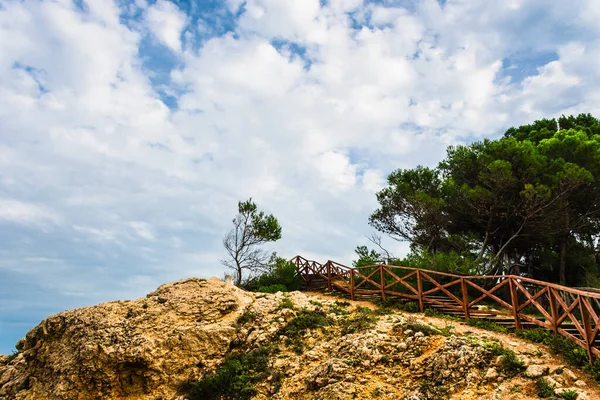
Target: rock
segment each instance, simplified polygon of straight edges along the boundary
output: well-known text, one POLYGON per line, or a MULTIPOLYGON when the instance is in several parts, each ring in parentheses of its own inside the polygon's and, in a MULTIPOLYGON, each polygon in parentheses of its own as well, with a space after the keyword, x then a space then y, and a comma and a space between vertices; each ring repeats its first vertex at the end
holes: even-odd
POLYGON ((496 368, 492 367, 487 370, 485 375, 484 378, 488 381, 494 381, 499 377, 499 373, 497 372, 496 368))
POLYGON ((545 378, 544 378, 548 384, 552 387, 560 388, 561 384, 551 377, 547 377, 545 378))
POLYGON ((563 371, 563 376, 570 381, 574 381, 579 379, 578 378, 576 374, 571 370, 567 368, 564 368, 563 371))
POLYGON ((305 379, 306 386, 311 390, 316 390, 329 384, 334 383, 345 378, 348 365, 341 360, 337 359, 329 359, 309 372, 305 379))
POLYGON ((541 377, 549 373, 549 367, 542 365, 531 365, 526 369, 525 374, 525 376, 532 379, 541 377))
POLYGON ((586 387, 587 385, 587 383, 582 380, 578 380, 574 382, 574 385, 578 387, 586 387))
POLYGON ((177 386, 187 374, 199 374, 198 365, 206 360, 220 359, 236 336, 235 319, 223 321, 224 317, 230 315, 253 301, 253 295, 217 279, 205 280, 191 278, 161 286, 145 298, 132 301, 116 301, 64 312, 51 316, 30 331, 17 345, 20 353, 0 378, 0 398, 21 399, 109 399, 151 395, 156 397, 175 398, 177 386))

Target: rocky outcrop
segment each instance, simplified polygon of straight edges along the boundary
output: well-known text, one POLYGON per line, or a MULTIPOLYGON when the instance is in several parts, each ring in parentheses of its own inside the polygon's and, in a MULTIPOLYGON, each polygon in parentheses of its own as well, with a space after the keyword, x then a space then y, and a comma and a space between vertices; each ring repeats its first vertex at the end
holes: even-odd
POLYGON ((199 377, 199 365, 213 365, 223 358, 236 334, 234 325, 237 314, 253 300, 253 296, 218 280, 187 279, 160 287, 145 298, 132 301, 117 301, 65 312, 51 316, 29 332, 17 345, 20 354, 7 366, 0 366, 0 399, 110 399, 146 396, 150 398, 173 398, 180 383, 199 377))
POLYGON ((246 353, 258 349, 268 356, 268 366, 253 383, 255 399, 324 399, 385 398, 411 400, 448 399, 535 399, 535 376, 543 376, 559 390, 575 389, 582 399, 600 398, 598 387, 582 374, 567 369, 543 349, 505 335, 478 330, 460 323, 428 318, 421 315, 364 308, 366 303, 340 302, 333 298, 319 298, 298 292, 270 294, 249 293, 216 279, 186 279, 162 286, 142 299, 112 302, 53 315, 34 328, 16 345, 20 353, 14 358, 0 355, 0 399, 20 400, 41 399, 55 400, 122 399, 149 400, 186 399, 193 383, 214 373, 230 352, 246 353), (517 376, 506 373, 498 347, 512 349, 524 366, 517 376))

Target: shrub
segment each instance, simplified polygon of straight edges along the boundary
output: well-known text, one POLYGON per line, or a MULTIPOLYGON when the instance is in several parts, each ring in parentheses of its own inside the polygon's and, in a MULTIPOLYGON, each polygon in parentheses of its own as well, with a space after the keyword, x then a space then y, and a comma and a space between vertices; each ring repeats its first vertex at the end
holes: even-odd
POLYGON ((471 318, 466 321, 467 325, 491 331, 503 333, 508 333, 508 329, 491 321, 487 321, 479 319, 475 319, 471 318))
POLYGON ((296 266, 292 263, 274 254, 269 261, 267 271, 260 275, 250 279, 243 283, 241 287, 250 291, 259 291, 269 293, 274 293, 278 291, 292 291, 300 289, 300 278, 296 270, 296 266))
POLYGON ((351 305, 348 301, 340 301, 336 300, 334 303, 336 306, 341 307, 347 307, 351 305))
POLYGON ((199 381, 191 386, 189 397, 190 400, 199 400, 204 399, 208 400, 219 399, 240 399, 244 400, 249 399, 256 394, 255 385, 260 382, 265 380, 270 375, 268 370, 270 347, 263 347, 246 353, 238 352, 228 354, 220 367, 213 373, 204 377, 199 381))
POLYGON ((311 329, 322 328, 331 325, 333 321, 327 315, 323 310, 313 310, 303 309, 298 312, 296 316, 289 321, 286 326, 280 329, 278 333, 280 335, 284 335, 290 338, 294 338, 301 337, 307 330, 311 329))
POLYGON ((252 312, 246 311, 238 317, 237 322, 238 324, 242 325, 249 322, 257 320, 256 319, 256 314, 252 312))
POLYGON ((508 376, 511 377, 516 375, 522 371, 525 367, 524 362, 518 360, 515 353, 511 350, 504 347, 498 343, 486 343, 482 346, 487 349, 495 356, 502 356, 502 362, 500 366, 500 370, 508 376))
POLYGON ((404 311, 407 312, 414 313, 419 311, 419 306, 416 304, 412 302, 407 302, 400 308, 404 311))
POLYGON ((552 334, 543 341, 544 344, 548 345, 553 353, 563 355, 566 361, 572 365, 579 367, 583 367, 589 364, 588 356, 586 350, 565 337, 556 334, 552 334))
POLYGON ((525 339, 535 343, 543 343, 549 339, 553 334, 552 332, 544 329, 536 328, 534 329, 530 329, 520 330, 516 332, 516 333, 519 338, 525 339))
POLYGON ((256 291, 258 292, 265 293, 269 293, 286 292, 288 291, 287 287, 283 284, 271 284, 273 285, 264 286, 260 286, 256 291))
POLYGON ((595 381, 600 383, 600 359, 596 358, 593 363, 589 368, 590 372, 592 376, 595 381))
POLYGON ((554 387, 550 385, 546 379, 542 377, 536 382, 536 386, 538 397, 543 398, 545 398, 550 397, 555 395, 554 387))
POLYGON ((330 310, 337 315, 348 315, 349 313, 349 311, 335 304, 330 304, 332 305, 329 305, 330 310))
POLYGON ((575 400, 578 398, 578 394, 576 391, 572 390, 566 390, 562 392, 561 392, 559 396, 564 399, 569 400, 575 400))
POLYGON ((374 312, 368 308, 364 307, 359 307, 356 314, 350 317, 340 321, 341 329, 341 334, 345 335, 363 331, 370 329, 375 323, 377 319, 374 312))
POLYGON ((289 297, 285 296, 284 296, 281 301, 277 308, 278 310, 286 308, 289 309, 294 309, 294 305, 292 301, 289 297))

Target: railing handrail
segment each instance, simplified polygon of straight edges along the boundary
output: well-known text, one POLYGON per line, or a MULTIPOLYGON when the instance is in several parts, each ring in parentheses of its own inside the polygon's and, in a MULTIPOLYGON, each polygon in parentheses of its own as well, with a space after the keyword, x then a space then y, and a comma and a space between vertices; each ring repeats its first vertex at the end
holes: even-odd
POLYGON ((326 281, 329 290, 337 288, 348 293, 353 301, 356 294, 380 294, 383 302, 390 295, 419 301, 419 310, 423 313, 425 303, 441 306, 455 310, 462 310, 466 318, 482 312, 470 307, 488 298, 510 311, 495 310, 488 313, 502 315, 513 315, 516 329, 520 329, 522 319, 566 337, 587 350, 590 362, 594 356, 600 356, 600 349, 595 347, 595 341, 600 331, 600 318, 594 309, 594 304, 600 308, 600 292, 583 290, 516 275, 462 275, 424 269, 382 264, 357 267, 350 267, 331 260, 323 264, 298 255, 290 260, 295 263, 298 273, 307 281, 313 280, 309 277, 317 275, 326 281), (568 318, 574 326, 582 339, 560 327, 568 318), (531 305, 544 317, 542 319, 522 312, 531 305), (510 303, 504 300, 498 291, 504 287, 510 290, 510 303), (449 290, 456 285, 460 285, 461 296, 456 296, 449 290), (413 271, 402 278, 395 274, 394 270, 413 271), (434 280, 435 275, 454 278, 449 282, 434 280), (491 288, 476 281, 483 280, 496 280, 491 288), (409 293, 389 289, 399 284, 403 285, 404 290, 409 289, 409 293), (478 297, 469 302, 469 289, 477 291, 478 297), (550 304, 550 312, 540 302, 546 295, 550 304), (416 276, 417 287, 412 286, 407 280, 416 276), (531 292, 532 284, 540 287, 539 292, 531 292), (447 296, 451 303, 440 301, 440 296, 447 296), (434 288, 423 290, 423 283, 427 283, 434 288), (519 293, 527 298, 522 304, 519 300, 519 293), (389 285, 385 275, 393 281, 389 285), (361 279, 357 284, 355 277, 361 279), (371 270, 363 274, 364 269, 371 270), (375 277, 378 272, 380 277, 375 277))
MULTIPOLYGON (((433 274, 457 278, 482 279, 506 279, 511 278, 538 285, 543 286, 551 287, 555 289, 578 295, 583 295, 588 297, 600 299, 600 292, 590 291, 574 288, 553 283, 534 279, 518 275, 509 274, 505 275, 462 275, 442 272, 433 270, 385 264, 375 264, 367 266, 353 267, 349 267, 332 260, 329 260, 325 263, 320 265, 325 266, 330 262, 350 270, 358 270, 370 268, 376 268, 381 266, 389 268, 399 269, 424 272, 429 274, 433 274)), ((301 256, 297 255, 290 260, 294 260, 299 258, 308 262, 318 262, 313 260, 309 260, 301 256)))

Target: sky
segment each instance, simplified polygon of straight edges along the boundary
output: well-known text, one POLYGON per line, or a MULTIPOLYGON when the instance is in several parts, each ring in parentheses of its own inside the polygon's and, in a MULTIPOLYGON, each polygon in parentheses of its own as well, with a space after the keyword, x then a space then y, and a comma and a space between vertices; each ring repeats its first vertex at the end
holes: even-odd
MULTIPOLYGON (((328 258, 350 265, 356 245, 368 244, 368 217, 377 207, 375 193, 386 185, 386 177, 394 169, 436 164, 444 157, 446 146, 499 137, 507 128, 541 119, 581 113, 600 114, 600 9, 594 0, 445 0, 274 0, 118 1, 102 0, 0 1, 0 353, 11 353, 17 340, 49 314, 106 301, 141 297, 161 284, 186 277, 224 276, 222 238, 231 228, 238 201, 252 198, 260 208, 277 216, 283 228, 283 238, 268 248, 289 259, 297 254, 325 262, 328 258)), ((398 257, 407 252, 406 244, 387 240, 386 244, 398 257)))

